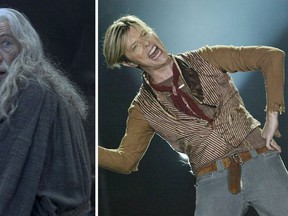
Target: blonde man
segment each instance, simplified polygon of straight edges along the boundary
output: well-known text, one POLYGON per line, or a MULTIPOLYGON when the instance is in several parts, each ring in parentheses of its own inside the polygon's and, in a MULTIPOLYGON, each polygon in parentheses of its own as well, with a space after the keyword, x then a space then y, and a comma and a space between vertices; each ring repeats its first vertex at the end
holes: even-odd
POLYGON ((99 146, 99 166, 120 173, 130 173, 137 170, 139 162, 145 153, 154 134, 158 134, 163 138, 176 150, 188 155, 193 172, 196 177, 196 191, 197 195, 195 215, 201 216, 222 215, 220 216, 243 215, 247 210, 249 205, 253 206, 260 215, 285 215, 288 210, 288 189, 287 185, 288 175, 280 156, 281 148, 274 140, 273 136, 280 136, 278 129, 278 114, 284 112, 284 52, 278 48, 263 46, 248 46, 244 47, 226 46, 206 46, 196 50, 175 55, 169 54, 161 41, 154 31, 146 24, 135 16, 128 15, 118 19, 107 29, 104 42, 104 53, 108 67, 112 68, 124 66, 139 68, 143 73, 143 82, 138 93, 129 107, 126 131, 118 149, 109 149, 99 146), (246 109, 241 97, 228 72, 232 73, 238 71, 254 71, 261 70, 265 79, 267 100, 265 126, 261 129, 260 124, 246 109))

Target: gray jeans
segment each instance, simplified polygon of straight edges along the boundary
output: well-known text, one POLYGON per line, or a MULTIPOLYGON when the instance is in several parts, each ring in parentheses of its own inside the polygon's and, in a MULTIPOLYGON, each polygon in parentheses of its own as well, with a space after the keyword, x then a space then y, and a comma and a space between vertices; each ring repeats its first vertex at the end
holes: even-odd
POLYGON ((196 205, 195 216, 240 216, 245 214, 249 206, 253 206, 260 216, 283 216, 288 214, 288 173, 278 152, 269 151, 264 154, 259 155, 243 164, 241 167, 241 182, 242 188, 241 192, 235 195, 229 192, 227 180, 227 170, 221 170, 198 177, 196 181, 196 205))

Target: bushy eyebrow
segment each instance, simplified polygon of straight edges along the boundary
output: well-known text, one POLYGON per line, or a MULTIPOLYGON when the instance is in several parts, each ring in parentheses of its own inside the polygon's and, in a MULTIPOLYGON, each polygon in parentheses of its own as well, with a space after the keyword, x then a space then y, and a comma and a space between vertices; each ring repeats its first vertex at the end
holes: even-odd
POLYGON ((0 35, 0 37, 8 37, 13 38, 13 36, 12 35, 7 33, 4 33, 0 35))

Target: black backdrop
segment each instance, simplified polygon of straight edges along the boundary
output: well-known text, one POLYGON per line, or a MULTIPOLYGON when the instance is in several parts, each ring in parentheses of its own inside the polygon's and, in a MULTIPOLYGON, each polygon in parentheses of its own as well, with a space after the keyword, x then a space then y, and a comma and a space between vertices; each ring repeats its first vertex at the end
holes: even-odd
MULTIPOLYGON (((79 85, 88 100, 89 110, 89 114, 88 119, 85 124, 90 152, 93 175, 95 168, 95 0, 10 0, 0 0, 0 7, 8 7, 13 8, 25 14, 40 35, 47 53, 66 71, 69 78, 79 85)), ((94 189, 91 197, 93 205, 95 197, 94 189)))

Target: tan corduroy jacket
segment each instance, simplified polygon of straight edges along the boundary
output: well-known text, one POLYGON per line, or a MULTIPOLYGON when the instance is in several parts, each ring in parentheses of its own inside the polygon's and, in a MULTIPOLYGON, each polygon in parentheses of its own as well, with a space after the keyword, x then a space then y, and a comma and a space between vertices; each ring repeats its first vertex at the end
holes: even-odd
MULTIPOLYGON (((182 54, 175 57, 183 60, 194 70, 198 73, 203 91, 204 100, 199 102, 208 105, 215 106, 217 110, 212 126, 208 126, 206 121, 193 117, 185 116, 171 106, 160 93, 155 91, 150 92, 142 85, 138 94, 129 108, 126 131, 118 149, 107 149, 99 146, 98 151, 99 155, 99 166, 116 172, 125 173, 129 173, 137 170, 139 162, 145 153, 155 132, 161 136, 177 150, 185 153, 188 155, 194 171, 200 167, 225 155, 230 150, 229 146, 237 147, 250 132, 259 125, 258 121, 253 118, 246 110, 237 89, 227 72, 246 71, 253 71, 258 70, 262 71, 265 81, 266 86, 267 110, 284 112, 284 52, 276 48, 260 46, 258 47, 246 47, 218 46, 210 47, 206 46, 198 50, 182 54)), ((183 82, 189 86, 186 79, 183 78, 183 82)))

